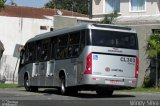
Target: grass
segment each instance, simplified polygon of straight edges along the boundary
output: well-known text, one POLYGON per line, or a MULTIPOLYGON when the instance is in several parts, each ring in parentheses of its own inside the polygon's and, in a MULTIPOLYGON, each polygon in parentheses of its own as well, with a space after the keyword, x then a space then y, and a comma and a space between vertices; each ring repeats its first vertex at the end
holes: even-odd
POLYGON ((145 88, 139 87, 134 89, 128 90, 118 90, 118 92, 138 92, 151 93, 160 93, 160 88, 155 89, 157 88, 145 88))
POLYGON ((17 88, 17 84, 0 84, 0 88, 17 88))

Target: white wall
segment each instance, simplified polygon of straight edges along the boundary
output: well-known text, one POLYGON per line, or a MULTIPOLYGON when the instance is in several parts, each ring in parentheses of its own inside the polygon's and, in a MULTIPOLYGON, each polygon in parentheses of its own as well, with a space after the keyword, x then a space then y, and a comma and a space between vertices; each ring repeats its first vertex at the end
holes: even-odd
MULTIPOLYGON (((28 39, 32 38, 33 37, 38 34, 48 32, 50 31, 50 28, 53 28, 53 17, 50 17, 50 19, 38 19, 28 18, 12 17, 0 16, 0 39, 4 45, 5 51, 4 51, 2 59, 0 63, 0 74, 2 74, 6 73, 6 69, 8 73, 4 75, 8 76, 7 74, 9 74, 8 72, 13 73, 14 69, 15 70, 17 59, 18 58, 13 56, 13 55, 15 52, 15 48, 16 44, 20 44, 24 45, 28 39), (46 30, 40 30, 40 26, 47 26, 48 29, 46 30)), ((16 51, 18 51, 17 49, 16 51)), ((8 79, 10 79, 9 77, 8 79)))
POLYGON ((4 55, 13 55, 15 44, 25 44, 27 40, 36 35, 42 33, 49 32, 51 27, 53 27, 53 20, 41 19, 26 18, 12 17, 8 17, 0 16, 0 38, 3 44, 4 44, 5 52, 4 50, 4 55), (48 29, 46 30, 40 30, 40 26, 48 26, 48 29))
POLYGON ((104 12, 104 7, 105 1, 103 0, 93 0, 92 3, 92 15, 97 15, 104 14, 105 10, 104 12))

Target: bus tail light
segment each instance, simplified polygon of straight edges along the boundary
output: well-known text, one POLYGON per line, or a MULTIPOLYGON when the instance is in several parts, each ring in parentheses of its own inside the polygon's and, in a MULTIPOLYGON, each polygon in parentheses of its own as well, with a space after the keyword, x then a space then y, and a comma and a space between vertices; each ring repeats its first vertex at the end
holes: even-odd
POLYGON ((138 75, 139 71, 138 73, 139 67, 139 59, 136 55, 136 59, 135 70, 135 78, 138 78, 138 75))
POLYGON ((92 74, 92 53, 89 53, 86 58, 86 71, 85 69, 84 74, 92 74))

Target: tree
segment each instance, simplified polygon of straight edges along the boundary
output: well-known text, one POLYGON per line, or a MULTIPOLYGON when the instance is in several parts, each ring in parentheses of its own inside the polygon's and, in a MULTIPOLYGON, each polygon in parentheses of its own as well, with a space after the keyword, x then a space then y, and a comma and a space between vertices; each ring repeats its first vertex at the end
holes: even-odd
POLYGON ((10 5, 13 6, 17 6, 16 2, 15 2, 12 0, 11 1, 10 5))
POLYGON ((5 4, 7 0, 0 0, 0 9, 4 8, 5 6, 5 4))
POLYGON ((106 24, 112 24, 115 18, 119 16, 118 15, 117 12, 113 12, 113 13, 105 15, 104 19, 99 23, 106 24))
POLYGON ((152 33, 148 41, 146 42, 148 42, 147 53, 149 58, 156 58, 157 54, 160 54, 160 33, 154 33, 153 35, 152 33))
POLYGON ((151 59, 155 59, 156 61, 156 66, 155 79, 156 83, 155 81, 155 87, 158 88, 158 56, 160 53, 160 33, 154 33, 153 35, 152 33, 148 41, 147 53, 149 58, 151 59))
POLYGON ((67 10, 81 13, 86 14, 88 13, 88 1, 86 0, 51 0, 47 3, 46 3, 44 7, 46 8, 50 8, 63 9, 67 10))

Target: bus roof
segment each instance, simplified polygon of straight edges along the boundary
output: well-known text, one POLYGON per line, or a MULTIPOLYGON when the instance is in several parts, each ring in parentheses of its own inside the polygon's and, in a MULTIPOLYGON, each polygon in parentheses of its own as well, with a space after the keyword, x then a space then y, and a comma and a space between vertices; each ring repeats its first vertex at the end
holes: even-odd
POLYGON ((100 28, 112 30, 123 31, 132 32, 130 33, 135 33, 135 30, 132 29, 128 27, 118 25, 106 24, 93 24, 89 23, 91 24, 82 24, 72 27, 68 27, 64 28, 49 32, 37 35, 34 37, 28 40, 27 42, 30 42, 39 40, 52 37, 57 35, 64 34, 71 32, 72 32, 85 29, 94 29, 99 28, 100 30, 100 28))

